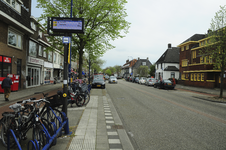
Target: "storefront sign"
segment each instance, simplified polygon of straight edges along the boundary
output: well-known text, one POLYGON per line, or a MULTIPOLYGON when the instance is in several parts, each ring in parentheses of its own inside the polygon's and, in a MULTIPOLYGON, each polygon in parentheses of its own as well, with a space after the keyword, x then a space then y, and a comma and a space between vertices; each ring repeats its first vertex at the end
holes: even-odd
POLYGON ((3 62, 6 63, 11 63, 11 58, 7 57, 3 57, 3 62))
POLYGON ((0 56, 0 62, 2 62, 2 56, 0 56))
POLYGON ((53 63, 45 62, 44 63, 44 67, 49 68, 53 68, 53 63))
POLYGON ((39 65, 43 65, 44 62, 45 61, 37 58, 29 57, 28 55, 28 62, 31 63, 38 64, 39 65))

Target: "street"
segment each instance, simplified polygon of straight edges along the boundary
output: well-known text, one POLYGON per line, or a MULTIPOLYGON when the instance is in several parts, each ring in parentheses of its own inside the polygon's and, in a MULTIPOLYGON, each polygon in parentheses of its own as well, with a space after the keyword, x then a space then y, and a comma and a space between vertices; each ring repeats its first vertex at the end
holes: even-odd
POLYGON ((129 136, 134 147, 134 149, 144 150, 169 149, 195 149, 199 150, 204 149, 226 149, 226 142, 225 144, 226 136, 226 110, 225 112, 226 105, 222 103, 216 103, 197 98, 201 94, 177 90, 164 90, 133 83, 122 80, 118 80, 118 84, 108 84, 106 81, 106 89, 116 109, 123 124, 123 126, 129 136))

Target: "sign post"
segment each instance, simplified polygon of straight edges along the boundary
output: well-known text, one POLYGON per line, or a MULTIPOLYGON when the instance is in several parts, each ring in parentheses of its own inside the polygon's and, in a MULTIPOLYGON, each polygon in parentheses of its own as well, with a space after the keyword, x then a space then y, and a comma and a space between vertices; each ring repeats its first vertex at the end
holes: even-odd
POLYGON ((63 85, 63 106, 62 110, 66 115, 67 117, 67 103, 68 85, 68 55, 69 57, 68 53, 69 47, 69 43, 71 43, 71 37, 72 33, 79 33, 84 34, 84 18, 74 18, 56 17, 51 17, 51 19, 49 18, 48 17, 47 30, 48 35, 53 36, 63 36, 62 43, 63 41, 64 47, 64 60, 63 85), (49 30, 53 31, 50 34, 49 30))

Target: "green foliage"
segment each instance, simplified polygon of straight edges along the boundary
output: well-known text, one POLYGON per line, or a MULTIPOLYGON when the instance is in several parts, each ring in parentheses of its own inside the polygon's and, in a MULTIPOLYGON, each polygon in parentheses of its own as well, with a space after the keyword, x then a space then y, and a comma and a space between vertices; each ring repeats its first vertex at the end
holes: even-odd
POLYGON ((155 76, 155 64, 154 64, 150 66, 150 71, 149 72, 150 76, 156 77, 155 76))
MULTIPOLYGON (((125 20, 127 14, 124 7, 127 2, 126 0, 76 0, 73 4, 73 9, 72 18, 84 18, 85 22, 85 34, 72 34, 72 56, 79 58, 79 75, 82 75, 83 55, 85 52, 90 54, 90 57, 93 58, 103 55, 107 50, 115 48, 110 43, 110 41, 120 38, 124 37, 123 33, 128 33, 130 23, 125 20)), ((37 0, 38 4, 37 7, 43 9, 43 13, 38 20, 42 20, 47 21, 47 19, 47 17, 70 17, 71 0, 52 0, 48 1, 44 0, 37 0)), ((61 45, 63 48, 62 41, 62 37, 49 37, 50 41, 55 45, 61 45)), ((47 22, 46 22, 42 25, 47 28, 47 22)))
POLYGON ((211 26, 207 35, 208 35, 208 42, 205 43, 205 45, 200 52, 202 56, 211 56, 214 64, 214 68, 218 70, 221 70, 221 86, 220 97, 224 96, 223 95, 223 77, 225 69, 226 63, 226 28, 225 30, 226 24, 226 6, 220 6, 220 10, 217 12, 211 22, 211 26))
POLYGON ((116 69, 113 67, 109 67, 109 69, 110 69, 112 74, 116 73, 116 69))
POLYGON ((137 73, 138 73, 140 77, 147 77, 148 75, 148 66, 141 66, 137 69, 137 73))
POLYGON ((121 70, 121 66, 115 65, 114 68, 115 68, 115 72, 118 74, 119 74, 121 70))
POLYGON ((110 77, 112 73, 110 69, 107 69, 105 72, 105 74, 109 75, 110 77))
POLYGON ((91 70, 94 70, 95 73, 98 73, 102 71, 101 67, 105 62, 105 61, 100 59, 100 58, 95 59, 97 60, 92 60, 91 63, 91 70))

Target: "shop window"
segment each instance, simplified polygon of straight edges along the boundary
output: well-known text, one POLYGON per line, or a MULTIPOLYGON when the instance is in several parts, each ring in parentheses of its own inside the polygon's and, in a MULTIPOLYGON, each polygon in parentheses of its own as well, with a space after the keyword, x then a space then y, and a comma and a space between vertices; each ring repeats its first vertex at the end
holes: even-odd
POLYGON ((185 80, 185 74, 182 74, 181 78, 183 79, 181 80, 185 80))
POLYGON ((36 45, 38 45, 34 42, 30 40, 29 43, 29 56, 37 57, 35 56, 37 56, 37 52, 36 45))
POLYGON ((17 32, 11 29, 9 29, 8 32, 8 44, 11 46, 15 47, 19 49, 22 49, 22 34, 20 34, 17 32))
POLYGON ((204 81, 204 73, 201 73, 201 81, 204 81))

